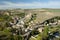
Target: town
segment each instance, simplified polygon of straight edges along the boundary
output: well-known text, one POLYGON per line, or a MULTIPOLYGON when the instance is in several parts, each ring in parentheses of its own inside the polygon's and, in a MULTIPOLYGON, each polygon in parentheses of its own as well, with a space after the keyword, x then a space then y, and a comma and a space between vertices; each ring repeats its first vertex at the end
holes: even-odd
MULTIPOLYGON (((34 40, 60 40, 60 16, 58 15, 57 16, 52 16, 51 18, 47 16, 48 17, 48 19, 45 18, 45 20, 43 20, 42 21, 40 19, 38 19, 38 16, 40 13, 44 14, 43 13, 48 13, 47 15, 49 14, 50 15, 49 12, 46 11, 45 10, 33 10, 33 12, 32 12, 32 10, 31 11, 30 10, 29 11, 27 9, 23 11, 22 10, 18 10, 18 11, 15 10, 15 11, 11 11, 11 10, 7 11, 4 10, 3 11, 2 10, 0 11, 0 25, 1 27, 0 27, 0 40, 33 40, 34 39, 34 40), (24 12, 22 13, 22 12, 24 12), (41 12, 39 13, 39 12, 41 12), (14 13, 16 13, 14 14, 14 13), (34 13, 33 13, 34 12, 34 13), (38 13, 37 12, 38 12, 38 13), (38 14, 39 13, 39 14, 38 14), (39 21, 38 21, 39 20, 39 21)), ((44 17, 42 19, 44 18, 44 17)))

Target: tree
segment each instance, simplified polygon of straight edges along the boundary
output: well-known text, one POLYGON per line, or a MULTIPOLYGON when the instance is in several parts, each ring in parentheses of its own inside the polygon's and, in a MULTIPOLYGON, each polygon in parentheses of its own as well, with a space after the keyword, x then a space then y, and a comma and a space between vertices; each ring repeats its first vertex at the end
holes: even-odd
POLYGON ((42 40, 42 35, 40 34, 39 33, 36 39, 37 40, 42 40))
POLYGON ((45 40, 46 40, 48 36, 48 33, 49 29, 47 25, 45 28, 44 26, 44 30, 42 34, 42 38, 45 40))

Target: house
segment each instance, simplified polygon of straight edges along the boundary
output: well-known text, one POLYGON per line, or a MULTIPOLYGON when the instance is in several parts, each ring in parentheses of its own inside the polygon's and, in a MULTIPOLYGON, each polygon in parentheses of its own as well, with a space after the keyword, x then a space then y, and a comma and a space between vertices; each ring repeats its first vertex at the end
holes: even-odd
POLYGON ((38 31, 41 33, 42 33, 44 28, 42 27, 40 27, 39 29, 38 27, 38 31))

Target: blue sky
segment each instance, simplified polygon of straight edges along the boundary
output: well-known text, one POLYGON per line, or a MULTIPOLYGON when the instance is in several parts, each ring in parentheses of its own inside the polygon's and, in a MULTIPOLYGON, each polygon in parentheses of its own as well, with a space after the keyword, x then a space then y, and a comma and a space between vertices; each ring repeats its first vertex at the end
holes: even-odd
POLYGON ((4 9, 13 8, 60 8, 60 0, 0 0, 0 9, 4 9))

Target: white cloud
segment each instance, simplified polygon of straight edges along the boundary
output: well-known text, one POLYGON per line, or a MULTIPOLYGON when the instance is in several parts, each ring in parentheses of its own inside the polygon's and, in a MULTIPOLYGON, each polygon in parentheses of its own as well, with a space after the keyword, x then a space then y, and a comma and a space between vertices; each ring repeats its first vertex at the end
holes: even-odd
POLYGON ((18 3, 6 2, 7 1, 3 2, 5 5, 0 5, 0 9, 13 8, 60 8, 60 1, 53 1, 45 2, 41 3, 43 2, 38 2, 26 3, 18 3))

